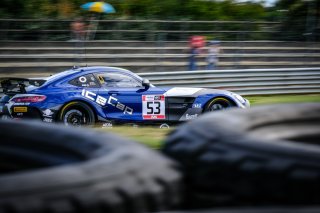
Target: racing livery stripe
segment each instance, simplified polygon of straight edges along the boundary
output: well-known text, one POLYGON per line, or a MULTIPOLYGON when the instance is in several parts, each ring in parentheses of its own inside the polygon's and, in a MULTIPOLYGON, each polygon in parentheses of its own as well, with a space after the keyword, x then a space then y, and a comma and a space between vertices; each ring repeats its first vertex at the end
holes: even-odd
POLYGON ((168 97, 183 96, 193 96, 193 95, 201 90, 203 90, 203 88, 195 88, 179 87, 175 87, 170 89, 165 93, 163 94, 168 97))

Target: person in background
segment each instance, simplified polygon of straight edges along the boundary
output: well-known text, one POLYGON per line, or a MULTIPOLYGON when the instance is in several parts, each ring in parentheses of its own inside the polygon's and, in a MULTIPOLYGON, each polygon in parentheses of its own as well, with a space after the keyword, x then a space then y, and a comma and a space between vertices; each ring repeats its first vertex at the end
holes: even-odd
POLYGON ((220 54, 220 41, 210 41, 208 45, 209 46, 208 50, 207 59, 206 57, 207 63, 207 69, 209 70, 213 70, 217 67, 219 52, 220 54))
POLYGON ((197 61, 196 59, 198 55, 202 53, 202 49, 205 45, 205 37, 203 36, 195 35, 190 37, 189 44, 190 48, 189 49, 189 69, 190 71, 197 70, 197 61))
POLYGON ((76 18, 78 19, 74 19, 76 20, 72 22, 70 26, 72 35, 72 39, 74 40, 81 41, 85 39, 86 30, 86 26, 84 22, 83 22, 81 18, 76 18))
POLYGON ((199 48, 197 47, 192 46, 191 48, 190 46, 189 61, 189 71, 197 70, 197 63, 196 58, 199 53, 199 48))

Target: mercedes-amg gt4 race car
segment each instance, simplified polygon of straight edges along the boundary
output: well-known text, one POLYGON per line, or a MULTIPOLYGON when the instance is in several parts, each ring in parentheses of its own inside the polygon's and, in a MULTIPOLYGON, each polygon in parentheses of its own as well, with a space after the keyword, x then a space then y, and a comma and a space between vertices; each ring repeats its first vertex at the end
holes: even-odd
POLYGON ((142 123, 147 124, 155 123, 166 124, 194 119, 204 112, 226 109, 232 107, 245 108, 249 107, 249 101, 235 93, 223 90, 196 88, 183 88, 179 87, 167 88, 162 88, 152 85, 147 79, 143 79, 137 75, 127 70, 113 67, 82 67, 69 70, 41 79, 5 78, 0 79, 0 93, 5 94, 1 97, 0 104, 0 116, 8 118, 18 119, 27 118, 37 119, 47 122, 61 122, 67 125, 92 125, 99 121, 112 124, 117 123, 142 123))

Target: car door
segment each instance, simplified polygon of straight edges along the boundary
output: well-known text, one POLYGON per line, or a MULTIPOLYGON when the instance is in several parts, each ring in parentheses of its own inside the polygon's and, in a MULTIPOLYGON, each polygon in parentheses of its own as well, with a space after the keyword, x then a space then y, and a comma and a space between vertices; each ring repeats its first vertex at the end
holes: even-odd
MULTIPOLYGON (((160 102, 164 92, 163 90, 152 86, 152 85, 148 87, 142 86, 142 81, 127 73, 115 72, 102 72, 97 74, 97 78, 98 78, 102 86, 98 93, 107 100, 107 102, 103 109, 105 114, 106 118, 116 120, 122 121, 133 122, 145 120, 152 120, 152 117, 148 117, 145 115, 148 111, 151 115, 155 113, 161 114, 165 114, 165 108, 164 97, 162 98, 164 103, 160 102), (161 99, 154 103, 153 99, 161 99)), ((161 119, 165 119, 165 116, 161 118, 161 119)))

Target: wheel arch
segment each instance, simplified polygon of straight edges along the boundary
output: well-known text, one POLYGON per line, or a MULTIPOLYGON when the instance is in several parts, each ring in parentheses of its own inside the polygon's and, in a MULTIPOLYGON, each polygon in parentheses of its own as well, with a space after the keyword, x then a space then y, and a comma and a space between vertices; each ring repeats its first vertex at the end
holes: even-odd
POLYGON ((98 115, 97 115, 98 113, 94 106, 90 103, 87 101, 80 99, 73 99, 75 100, 71 100, 63 104, 59 109, 56 117, 56 121, 59 121, 60 119, 61 113, 64 109, 65 108, 71 103, 74 102, 80 102, 87 105, 93 112, 95 117, 96 121, 98 120, 98 115))
POLYGON ((208 105, 212 103, 212 101, 216 100, 217 99, 225 99, 230 102, 232 102, 230 103, 234 106, 237 106, 236 102, 231 98, 228 96, 221 95, 217 95, 217 96, 212 97, 206 101, 202 110, 202 112, 206 112, 205 111, 208 105))

